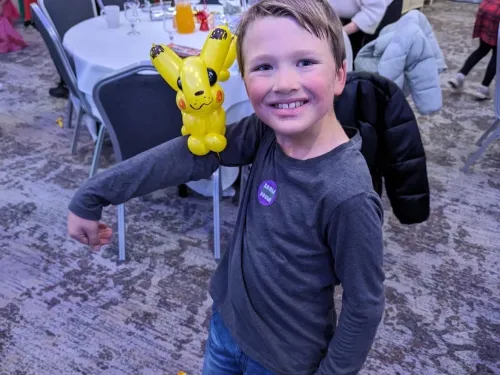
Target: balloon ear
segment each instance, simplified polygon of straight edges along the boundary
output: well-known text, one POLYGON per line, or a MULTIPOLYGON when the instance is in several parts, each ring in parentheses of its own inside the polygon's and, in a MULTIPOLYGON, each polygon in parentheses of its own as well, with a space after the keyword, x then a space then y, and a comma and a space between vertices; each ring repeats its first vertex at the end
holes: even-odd
POLYGON ((206 66, 214 70, 218 76, 222 69, 233 38, 230 29, 226 26, 217 26, 210 34, 206 40, 200 54, 201 59, 205 62, 206 66))
POLYGON ((157 45, 153 44, 153 46, 150 51, 150 56, 152 63, 160 74, 165 80, 175 91, 179 91, 178 82, 179 75, 180 69, 183 63, 181 58, 173 51, 169 47, 165 45, 157 45))
POLYGON ((219 76, 219 80, 223 82, 229 79, 230 75, 229 70, 233 64, 236 59, 236 36, 233 36, 232 39, 227 55, 223 64, 222 70, 219 76))

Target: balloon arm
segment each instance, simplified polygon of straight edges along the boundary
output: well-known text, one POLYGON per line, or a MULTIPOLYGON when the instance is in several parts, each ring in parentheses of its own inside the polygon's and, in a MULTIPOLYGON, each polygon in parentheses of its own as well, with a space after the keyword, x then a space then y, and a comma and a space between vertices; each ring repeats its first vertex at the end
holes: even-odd
POLYGON ((230 76, 230 75, 229 71, 225 70, 224 70, 220 73, 219 77, 219 81, 222 81, 223 82, 228 80, 230 76))
POLYGON ((80 187, 70 204, 70 210, 78 216, 91 220, 100 220, 103 207, 110 205, 116 205, 124 203, 135 197, 139 197, 169 186, 177 186, 192 181, 209 178, 216 170, 220 166, 220 162, 214 152, 202 157, 193 155, 187 147, 187 137, 178 137, 117 164, 88 180, 80 187))

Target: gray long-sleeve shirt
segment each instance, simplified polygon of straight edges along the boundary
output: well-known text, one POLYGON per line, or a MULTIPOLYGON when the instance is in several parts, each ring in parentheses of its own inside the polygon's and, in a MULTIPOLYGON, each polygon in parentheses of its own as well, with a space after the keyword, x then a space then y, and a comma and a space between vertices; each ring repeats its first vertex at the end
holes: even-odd
POLYGON ((321 156, 307 160, 292 159, 285 154, 277 143, 273 131, 252 115, 238 123, 227 127, 228 146, 219 158, 213 154, 201 157, 194 156, 188 151, 185 137, 180 137, 119 164, 97 175, 81 186, 68 207, 75 214, 86 219, 99 220, 104 206, 119 204, 161 188, 209 177, 219 165, 235 166, 253 163, 232 239, 211 280, 210 291, 215 304, 234 339, 246 354, 278 375, 316 375, 356 374, 361 368, 372 345, 384 309, 382 224, 383 212, 379 198, 374 191, 366 163, 360 152, 361 140, 358 133, 348 142, 321 156), (334 287, 340 282, 344 290, 342 308, 337 327, 333 298, 334 287))

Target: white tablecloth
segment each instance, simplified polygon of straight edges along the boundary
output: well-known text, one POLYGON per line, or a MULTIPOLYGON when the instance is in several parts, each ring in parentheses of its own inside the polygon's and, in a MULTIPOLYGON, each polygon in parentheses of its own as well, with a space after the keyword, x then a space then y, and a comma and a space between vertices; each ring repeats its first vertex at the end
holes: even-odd
MULTIPOLYGON (((97 17, 81 22, 70 29, 65 35, 63 41, 63 46, 74 60, 78 84, 81 91, 90 95, 95 84, 103 76, 137 62, 149 60, 149 52, 153 43, 158 44, 166 44, 170 42, 167 34, 163 29, 163 21, 150 21, 149 14, 141 11, 141 22, 137 23, 136 28, 141 35, 127 35, 131 28, 129 22, 125 19, 123 11, 120 15, 120 27, 116 29, 108 28, 105 18, 97 17)), ((234 64, 228 81, 220 83, 226 93, 224 105, 226 109, 232 105, 248 99, 243 82, 239 74, 236 63, 234 64)), ((208 33, 198 31, 192 34, 176 34, 173 43, 201 49, 208 33)))

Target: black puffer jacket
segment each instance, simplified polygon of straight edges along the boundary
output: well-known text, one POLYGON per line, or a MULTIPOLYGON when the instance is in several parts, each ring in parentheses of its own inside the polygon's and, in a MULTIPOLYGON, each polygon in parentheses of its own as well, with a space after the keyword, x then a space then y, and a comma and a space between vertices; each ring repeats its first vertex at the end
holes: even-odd
POLYGON ((346 86, 343 92, 335 101, 335 109, 338 120, 345 127, 354 127, 360 130, 362 141, 362 152, 367 162, 372 176, 375 190, 382 195, 382 181, 384 180, 387 195, 391 203, 393 212, 402 224, 411 224, 423 222, 428 219, 430 210, 430 197, 425 153, 416 119, 412 110, 403 93, 396 84, 389 80, 376 74, 361 72, 348 73, 346 86))

